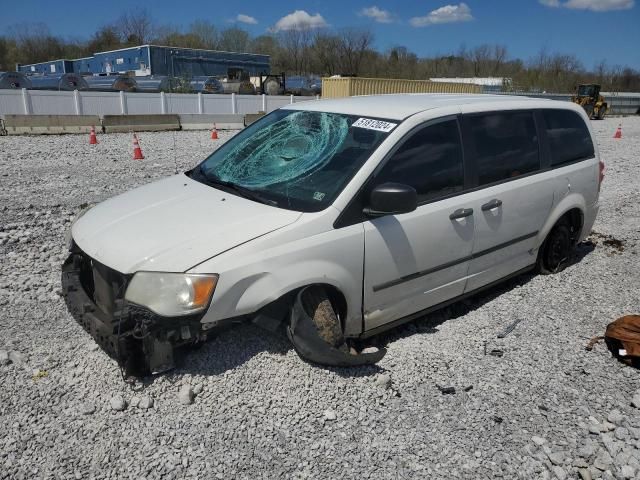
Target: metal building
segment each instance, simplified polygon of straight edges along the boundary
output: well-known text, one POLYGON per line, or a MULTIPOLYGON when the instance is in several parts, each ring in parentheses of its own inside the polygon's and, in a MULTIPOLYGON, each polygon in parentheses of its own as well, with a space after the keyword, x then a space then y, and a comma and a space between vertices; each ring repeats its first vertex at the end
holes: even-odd
POLYGON ((19 72, 27 74, 54 74, 75 73, 73 62, 73 60, 63 59, 59 59, 46 62, 34 63, 36 64, 22 65, 18 64, 16 70, 19 72))
POLYGON ((270 72, 270 59, 268 55, 185 48, 151 45, 143 45, 110 51, 96 53, 91 57, 72 60, 63 59, 26 65, 16 65, 19 72, 36 74, 69 73, 96 74, 133 73, 137 76, 155 75, 177 77, 219 76, 233 75, 240 71, 252 76, 270 72))

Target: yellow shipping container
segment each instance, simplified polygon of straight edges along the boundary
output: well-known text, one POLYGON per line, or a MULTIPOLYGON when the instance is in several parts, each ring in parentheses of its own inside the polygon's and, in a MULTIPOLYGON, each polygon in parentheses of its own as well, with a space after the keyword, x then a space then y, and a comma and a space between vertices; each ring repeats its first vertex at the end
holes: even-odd
POLYGON ((331 78, 326 77, 322 79, 322 98, 338 98, 359 95, 390 94, 397 93, 482 93, 481 87, 476 85, 456 83, 433 82, 425 80, 415 80, 395 79, 351 77, 331 78))

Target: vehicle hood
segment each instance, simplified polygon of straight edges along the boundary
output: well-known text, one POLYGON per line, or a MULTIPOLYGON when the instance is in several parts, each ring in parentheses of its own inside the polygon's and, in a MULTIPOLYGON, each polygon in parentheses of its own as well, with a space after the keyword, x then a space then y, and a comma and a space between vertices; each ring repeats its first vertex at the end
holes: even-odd
POLYGON ((292 223, 300 217, 301 213, 262 204, 197 182, 184 175, 176 175, 133 190, 100 203, 80 217, 72 226, 72 234, 75 244, 88 255, 99 262, 122 273, 134 273, 141 270, 152 271, 183 272, 202 262, 223 252, 292 223))

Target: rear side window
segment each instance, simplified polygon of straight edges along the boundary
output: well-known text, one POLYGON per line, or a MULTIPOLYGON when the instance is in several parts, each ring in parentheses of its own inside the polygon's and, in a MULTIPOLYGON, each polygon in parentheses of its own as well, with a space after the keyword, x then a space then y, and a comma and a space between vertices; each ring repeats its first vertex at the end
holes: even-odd
POLYGON ((594 156, 594 148, 588 128, 582 118, 575 112, 568 110, 561 110, 549 109, 543 111, 543 116, 546 126, 546 132, 549 143, 551 158, 551 165, 556 166, 582 159, 590 158, 594 156))
POLYGON ((539 170, 540 164, 537 134, 532 112, 502 112, 470 116, 468 120, 469 129, 475 148, 475 162, 479 185, 483 185, 506 180, 539 170))
POLYGON ((411 186, 417 190, 419 203, 448 195, 462 190, 464 185, 464 173, 462 151, 457 120, 448 120, 421 128, 410 136, 393 155, 376 176, 376 184, 388 182, 396 182, 411 186))

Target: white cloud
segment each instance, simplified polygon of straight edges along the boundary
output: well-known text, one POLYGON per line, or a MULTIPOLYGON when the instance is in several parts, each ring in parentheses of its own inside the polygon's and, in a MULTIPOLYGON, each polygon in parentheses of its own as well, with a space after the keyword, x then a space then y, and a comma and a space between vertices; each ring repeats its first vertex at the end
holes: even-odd
POLYGON ((571 9, 583 10, 600 11, 625 10, 633 8, 635 4, 635 0, 568 0, 563 3, 558 0, 539 0, 540 3, 546 6, 555 7, 561 7, 571 9))
POLYGON ((474 20, 470 9, 464 2, 457 5, 447 5, 432 11, 428 15, 421 17, 412 17, 409 22, 413 27, 421 27, 445 23, 464 22, 474 20))
POLYGON ((379 8, 376 6, 372 6, 370 7, 364 8, 359 12, 359 16, 364 16, 372 19, 379 23, 390 23, 394 21, 390 12, 379 8))
POLYGON ((306 30, 327 27, 328 25, 324 18, 318 13, 311 15, 303 10, 297 10, 278 20, 275 25, 271 29, 272 32, 276 32, 290 30, 306 30))
POLYGON ((238 22, 249 24, 254 24, 254 25, 258 23, 257 19, 251 16, 243 14, 238 14, 235 20, 238 22))

